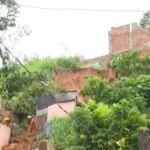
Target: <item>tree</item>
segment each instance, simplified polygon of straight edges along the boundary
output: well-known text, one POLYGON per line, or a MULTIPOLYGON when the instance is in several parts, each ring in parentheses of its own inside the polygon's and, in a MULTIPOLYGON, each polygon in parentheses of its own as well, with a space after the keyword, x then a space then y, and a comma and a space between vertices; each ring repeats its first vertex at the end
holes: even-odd
POLYGON ((10 108, 20 113, 24 112, 25 113, 30 115, 34 113, 35 113, 35 105, 36 99, 43 95, 48 94, 49 94, 49 89, 51 93, 57 93, 65 90, 65 87, 55 85, 53 82, 53 78, 56 72, 61 69, 72 69, 72 70, 76 68, 78 64, 78 60, 76 57, 68 58, 50 58, 46 57, 48 58, 38 59, 34 59, 30 60, 25 63, 26 69, 27 67, 30 72, 30 73, 25 72, 24 68, 19 64, 12 64, 8 66, 4 67, 0 69, 0 93, 2 100, 2 105, 6 107, 10 108), (41 85, 41 82, 44 83, 45 86, 41 85))
POLYGON ((130 76, 137 76, 142 74, 145 75, 150 74, 150 55, 145 55, 144 57, 140 57, 140 53, 136 51, 133 51, 129 52, 112 57, 108 64, 108 68, 109 67, 115 71, 117 75, 117 77, 130 76))
POLYGON ((18 12, 18 5, 15 0, 0 0, 0 4, 1 8, 5 8, 3 10, 3 12, 5 12, 3 16, 0 17, 0 29, 1 31, 6 30, 10 27, 14 27, 16 24, 16 16, 18 12))
MULTIPOLYGON (((15 54, 18 54, 19 52, 19 56, 22 55, 22 52, 16 51, 15 46, 16 48, 16 45, 19 41, 25 37, 30 35, 32 31, 31 30, 29 26, 27 25, 22 25, 24 26, 18 25, 16 25, 16 26, 13 30, 9 31, 10 30, 5 31, 2 37, 1 36, 1 41, 2 43, 7 45, 7 49, 8 47, 11 51, 11 53, 14 49, 15 50, 15 54)), ((4 65, 8 65, 13 64, 11 63, 17 60, 15 60, 11 57, 10 57, 9 53, 8 53, 3 45, 1 45, 1 49, 2 53, 1 54, 2 64, 4 65)))
MULTIPOLYGON (((0 16, 0 32, 4 32, 8 30, 8 28, 13 27, 16 25, 16 19, 18 11, 18 5, 16 1, 14 0, 0 0, 0 5, 2 13, 2 16, 0 16)), ((3 45, 0 45, 0 56, 2 60, 2 63, 4 66, 9 58, 9 56, 5 49, 1 46, 3 45)), ((0 37, 0 42, 2 42, 2 37, 0 37)))
POLYGON ((98 103, 91 101, 83 107, 79 108, 76 108, 74 112, 69 116, 71 117, 61 119, 57 119, 52 122, 52 133, 50 136, 54 142, 56 150, 80 150, 78 149, 85 150, 138 150, 138 134, 140 130, 147 127, 149 122, 148 115, 141 113, 136 106, 132 106, 131 103, 124 99, 122 99, 119 103, 112 105, 102 103, 98 103))
POLYGON ((129 101, 130 101, 130 103, 139 108, 140 111, 145 110, 145 107, 149 108, 149 104, 147 101, 146 93, 143 91, 139 91, 138 85, 143 85, 143 86, 149 82, 150 82, 150 77, 148 76, 140 76, 136 78, 133 78, 123 77, 118 80, 117 80, 111 85, 109 85, 106 81, 101 78, 97 77, 91 77, 86 79, 85 81, 85 85, 81 90, 81 94, 85 96, 89 96, 94 100, 97 102, 102 102, 108 104, 112 104, 120 102, 120 100, 125 99, 129 101))
POLYGON ((142 18, 141 19, 139 24, 141 28, 146 28, 144 29, 150 28, 150 11, 146 11, 148 12, 144 13, 142 18))

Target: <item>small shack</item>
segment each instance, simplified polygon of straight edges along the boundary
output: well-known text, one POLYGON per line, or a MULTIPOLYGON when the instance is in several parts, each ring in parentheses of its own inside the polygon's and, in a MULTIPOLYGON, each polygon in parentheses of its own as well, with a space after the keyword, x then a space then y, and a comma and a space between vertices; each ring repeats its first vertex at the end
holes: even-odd
POLYGON ((43 131, 44 124, 46 120, 45 120, 46 118, 48 122, 56 117, 63 117, 68 115, 62 110, 58 106, 55 102, 55 101, 69 113, 73 111, 75 109, 77 102, 77 91, 66 91, 66 92, 55 94, 54 96, 48 95, 41 96, 41 97, 37 99, 36 103, 36 107, 37 123, 37 131, 39 132, 43 131))

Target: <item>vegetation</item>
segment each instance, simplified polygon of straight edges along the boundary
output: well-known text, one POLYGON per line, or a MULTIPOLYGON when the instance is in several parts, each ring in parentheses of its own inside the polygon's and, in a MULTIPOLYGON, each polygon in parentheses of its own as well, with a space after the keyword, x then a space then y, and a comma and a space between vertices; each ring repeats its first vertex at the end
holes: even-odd
POLYGON ((139 24, 141 28, 145 28, 146 29, 150 28, 150 11, 147 11, 147 13, 146 11, 141 19, 139 24))
POLYGON ((134 76, 145 75, 150 74, 150 55, 147 55, 142 58, 142 56, 141 58, 139 52, 135 51, 131 51, 133 52, 124 53, 126 54, 121 54, 118 56, 114 56, 110 61, 108 65, 111 68, 116 72, 117 76, 117 77, 128 76, 134 76))
POLYGON ((1 31, 6 30, 10 27, 14 27, 16 25, 15 23, 16 19, 16 15, 18 12, 18 6, 15 0, 0 0, 0 6, 4 6, 5 7, 7 11, 6 10, 6 15, 0 17, 0 29, 1 31))
MULTIPOLYGON (((18 5, 16 1, 14 0, 0 0, 0 5, 2 10, 3 8, 3 12, 0 18, 0 32, 3 33, 5 33, 10 27, 14 27, 16 24, 16 19, 18 11, 18 5)), ((1 43, 0 44, 0 58, 2 59, 2 63, 3 65, 7 64, 7 62, 9 59, 9 55, 4 47, 3 47, 1 43)), ((3 38, 4 37, 0 37, 0 42, 2 42, 3 38)), ((0 34, 2 35, 4 34, 0 34)))
POLYGON ((30 61, 29 60, 26 64, 26 67, 33 72, 43 72, 43 70, 45 70, 51 72, 55 72, 56 70, 63 69, 73 69, 71 70, 77 69, 80 61, 81 60, 77 57, 68 57, 70 58, 63 57, 55 58, 47 57, 43 59, 35 58, 30 61))
POLYGON ((149 107, 150 101, 150 84, 149 59, 149 55, 141 58, 137 52, 131 52, 115 57, 111 60, 109 64, 112 69, 117 72, 119 78, 117 78, 114 82, 110 84, 102 78, 97 76, 86 78, 85 82, 85 86, 82 88, 81 93, 83 95, 92 97, 89 103, 81 107, 76 108, 76 110, 66 118, 57 119, 53 121, 52 126, 52 132, 49 137, 54 141, 57 150, 63 150, 65 149, 70 150, 74 149, 93 150, 105 150, 103 149, 112 150, 138 150, 138 136, 140 131, 150 127, 150 111, 149 107))
POLYGON ((61 68, 68 69, 74 69, 78 67, 79 59, 75 57, 71 57, 69 58, 55 58, 35 59, 31 60, 25 64, 26 66, 30 71, 30 73, 25 72, 20 65, 15 65, 15 64, 9 67, 5 67, 0 70, 0 94, 3 101, 3 105, 7 107, 11 108, 20 113, 31 114, 35 113, 35 102, 38 97, 43 95, 44 94, 48 93, 49 90, 53 93, 57 92, 63 88, 59 87, 56 87, 53 83, 53 79, 52 81, 53 76, 57 70, 61 68), (41 81, 45 83, 46 87, 42 86, 40 82, 42 82, 41 81))
POLYGON ((52 132, 51 137, 54 141, 57 150, 62 150, 67 149, 71 150, 72 148, 77 149, 79 147, 85 150, 89 150, 93 149, 98 150, 102 149, 114 150, 118 149, 125 150, 129 149, 136 150, 138 149, 138 132, 143 129, 147 127, 149 123, 148 115, 140 112, 136 106, 132 106, 127 100, 123 99, 118 103, 111 105, 100 103, 97 104, 95 101, 92 101, 82 108, 77 108, 70 118, 63 119, 59 119, 55 120, 52 126, 52 132), (56 121, 58 125, 55 125, 56 121))

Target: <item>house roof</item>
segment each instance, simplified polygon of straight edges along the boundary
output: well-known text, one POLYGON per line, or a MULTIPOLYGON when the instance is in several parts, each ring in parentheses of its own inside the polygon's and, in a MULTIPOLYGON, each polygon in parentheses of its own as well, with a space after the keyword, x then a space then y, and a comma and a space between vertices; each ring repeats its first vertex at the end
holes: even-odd
POLYGON ((59 103, 63 102, 67 102, 76 100, 77 94, 77 92, 75 91, 68 91, 70 92, 58 93, 60 94, 55 94, 54 97, 49 95, 45 95, 38 98, 36 102, 36 106, 37 110, 41 110, 46 108, 51 105, 55 104, 54 100, 55 100, 59 103))
POLYGON ((54 98, 52 96, 48 95, 44 95, 44 96, 39 97, 36 102, 36 107, 39 111, 40 110, 47 108, 49 106, 54 104, 54 98))

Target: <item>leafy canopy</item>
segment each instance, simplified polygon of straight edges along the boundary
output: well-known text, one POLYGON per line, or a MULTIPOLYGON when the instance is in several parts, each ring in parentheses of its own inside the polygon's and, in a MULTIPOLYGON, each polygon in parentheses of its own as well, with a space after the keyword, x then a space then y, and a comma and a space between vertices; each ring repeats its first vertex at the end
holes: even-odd
POLYGON ((126 100, 121 100, 119 103, 112 105, 103 104, 103 103, 96 104, 95 101, 91 101, 85 106, 81 108, 77 108, 71 115, 71 117, 67 118, 56 119, 52 124, 52 133, 50 136, 54 141, 57 150, 62 150, 66 149, 70 150, 74 148, 78 149, 78 146, 84 150, 101 150, 106 149, 115 150, 120 148, 120 150, 125 150, 129 149, 136 150, 138 149, 138 132, 142 129, 148 126, 149 119, 146 114, 141 113, 136 106, 132 107, 130 103, 126 100))
POLYGON ((53 82, 53 77, 58 69, 77 69, 79 61, 80 60, 76 57, 72 57, 68 58, 51 58, 37 59, 33 59, 28 62, 26 62, 25 66, 29 69, 31 73, 30 74, 25 72, 20 65, 15 65, 15 64, 9 67, 5 67, 1 69, 0 70, 0 94, 3 101, 3 105, 13 109, 18 112, 29 114, 31 114, 35 113, 35 107, 36 109, 35 103, 37 98, 45 94, 48 94, 49 89, 52 93, 60 92, 58 91, 63 90, 64 90, 64 88, 55 86, 53 82), (44 82, 46 86, 47 87, 43 87, 40 83, 40 81, 44 82))
POLYGON ((144 13, 142 18, 141 19, 139 24, 141 28, 146 28, 144 29, 150 28, 150 11, 148 11, 144 13))
POLYGON ((112 84, 111 85, 108 83, 103 79, 99 77, 90 77, 85 80, 85 85, 81 90, 81 94, 85 96, 89 96, 97 102, 103 102, 109 104, 113 104, 118 102, 122 99, 125 99, 131 102, 131 104, 136 105, 140 110, 144 110, 146 106, 148 109, 150 100, 149 92, 150 92, 149 84, 150 80, 150 76, 146 75, 145 76, 143 75, 143 76, 127 78, 129 77, 123 77, 119 79, 121 80, 117 80, 112 84))
POLYGON ((58 119, 54 120, 52 127, 53 134, 50 134, 50 138, 54 140, 56 146, 56 150, 63 150, 65 149, 70 150, 74 149, 93 150, 134 150, 138 150, 138 138, 140 130, 146 129, 150 127, 150 111, 149 107, 150 103, 150 56, 148 55, 141 58, 138 52, 134 51, 113 57, 110 61, 109 66, 118 74, 118 78, 113 83, 109 84, 107 81, 100 77, 96 76, 86 78, 84 87, 81 90, 81 94, 85 96, 90 96, 92 100, 89 101, 85 106, 78 108, 67 118, 61 120, 65 121, 63 123, 58 119), (70 134, 63 136, 66 128, 70 134), (59 126, 55 126, 55 122, 59 122, 59 126))
POLYGON ((0 29, 1 31, 6 30, 10 27, 14 27, 16 24, 16 17, 18 16, 16 16, 18 12, 18 5, 15 0, 0 0, 0 3, 1 9, 3 8, 4 15, 0 16, 0 29))
POLYGON ((137 51, 131 51, 129 52, 112 57, 112 58, 109 62, 108 66, 114 70, 112 71, 115 71, 117 75, 117 77, 128 76, 134 76, 145 75, 150 74, 150 55, 145 55, 144 57, 140 57, 140 53, 137 51))

